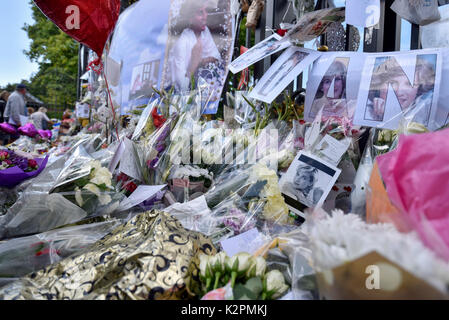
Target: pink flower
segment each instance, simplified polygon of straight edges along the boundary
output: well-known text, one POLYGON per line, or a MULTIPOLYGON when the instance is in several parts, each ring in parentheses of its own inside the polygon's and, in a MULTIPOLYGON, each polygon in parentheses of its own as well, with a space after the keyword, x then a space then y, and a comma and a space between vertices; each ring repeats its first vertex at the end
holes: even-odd
POLYGON ((4 161, 9 165, 12 165, 12 161, 8 159, 4 161))
POLYGON ((9 158, 9 153, 6 151, 2 150, 1 152, 0 150, 0 161, 1 161, 5 160, 9 158))

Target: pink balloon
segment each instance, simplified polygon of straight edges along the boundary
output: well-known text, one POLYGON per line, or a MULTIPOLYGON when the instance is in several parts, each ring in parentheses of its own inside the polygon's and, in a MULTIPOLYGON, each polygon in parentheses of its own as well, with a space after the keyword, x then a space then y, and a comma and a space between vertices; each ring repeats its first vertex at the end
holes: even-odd
POLYGON ((37 130, 33 124, 32 123, 28 123, 18 129, 18 132, 22 135, 24 135, 33 138, 37 135, 39 134, 37 130))
POLYGON ((17 133, 17 129, 13 126, 11 124, 5 123, 0 123, 0 130, 1 130, 8 134, 12 134, 13 135, 17 133))

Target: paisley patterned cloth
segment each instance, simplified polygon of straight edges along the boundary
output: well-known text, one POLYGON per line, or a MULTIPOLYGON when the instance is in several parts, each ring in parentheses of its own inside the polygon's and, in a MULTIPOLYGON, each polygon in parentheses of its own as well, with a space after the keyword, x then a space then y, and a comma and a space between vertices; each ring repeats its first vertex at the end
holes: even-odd
POLYGON ((0 299, 102 299, 132 299, 136 300, 149 299, 191 299, 195 296, 186 288, 198 279, 198 257, 200 253, 215 254, 216 250, 209 239, 199 233, 185 230, 176 219, 165 213, 155 212, 146 212, 118 227, 111 233, 81 253, 63 260, 58 263, 31 274, 0 289, 0 299))

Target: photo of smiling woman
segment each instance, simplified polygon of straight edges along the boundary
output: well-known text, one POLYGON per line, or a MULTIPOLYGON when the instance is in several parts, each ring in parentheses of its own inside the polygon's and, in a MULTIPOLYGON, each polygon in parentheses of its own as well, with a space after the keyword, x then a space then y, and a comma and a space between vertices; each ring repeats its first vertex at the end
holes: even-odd
POLYGON ((320 84, 310 111, 309 116, 310 118, 314 118, 319 111, 323 109, 322 117, 333 117, 350 116, 347 109, 346 96, 346 80, 347 70, 350 58, 336 58, 327 71, 320 84))
POLYGON ((381 57, 376 59, 376 66, 373 74, 372 79, 365 116, 365 120, 386 121, 390 119, 385 119, 386 109, 390 107, 386 105, 389 86, 391 85, 403 113, 413 113, 413 121, 426 125, 428 124, 433 100, 436 74, 436 65, 437 55, 418 55, 416 61, 416 65, 413 85, 412 83, 394 57, 381 57))
POLYGON ((191 87, 192 83, 198 84, 200 79, 206 81, 213 94, 211 101, 215 101, 215 95, 219 98, 226 75, 232 49, 232 24, 229 5, 228 1, 222 0, 172 0, 168 30, 168 49, 166 54, 163 77, 163 88, 168 89, 174 87, 176 93, 187 92, 197 88, 191 87))

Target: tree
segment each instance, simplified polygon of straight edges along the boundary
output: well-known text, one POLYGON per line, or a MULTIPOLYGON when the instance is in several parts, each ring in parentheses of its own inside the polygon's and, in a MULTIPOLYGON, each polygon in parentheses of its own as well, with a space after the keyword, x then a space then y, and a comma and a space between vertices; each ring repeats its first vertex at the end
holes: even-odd
POLYGON ((39 63, 39 71, 31 77, 29 87, 30 93, 47 103, 54 103, 56 100, 58 104, 68 103, 73 105, 76 100, 76 81, 78 69, 78 52, 79 46, 77 42, 72 39, 54 25, 30 0, 32 8, 32 16, 34 20, 34 24, 30 25, 26 24, 23 28, 27 33, 29 38, 32 40, 29 50, 24 51, 25 55, 32 61, 39 63))

